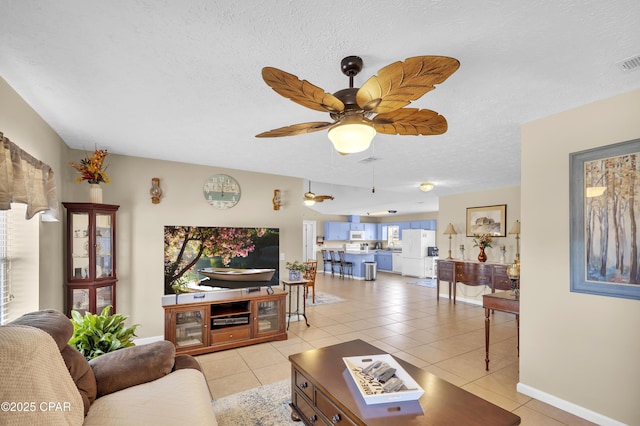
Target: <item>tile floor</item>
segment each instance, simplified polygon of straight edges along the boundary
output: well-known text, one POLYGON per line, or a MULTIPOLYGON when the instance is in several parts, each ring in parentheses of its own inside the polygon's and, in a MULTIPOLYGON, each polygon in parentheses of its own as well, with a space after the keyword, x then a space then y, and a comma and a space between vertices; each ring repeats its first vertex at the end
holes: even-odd
POLYGON ((417 279, 378 271, 376 281, 334 278, 318 273, 315 289, 344 298, 344 302, 314 306, 308 301, 307 314, 311 326, 307 327, 303 321, 291 322, 286 341, 272 342, 198 356, 213 397, 217 398, 259 386, 290 378, 288 355, 355 339, 361 339, 413 364, 516 414, 522 418, 522 425, 588 425, 592 423, 517 392, 518 372, 516 318, 510 314, 495 312, 491 323, 490 372, 485 371, 484 311, 481 306, 460 302, 454 305, 445 299, 436 302, 436 289, 409 284, 417 279))

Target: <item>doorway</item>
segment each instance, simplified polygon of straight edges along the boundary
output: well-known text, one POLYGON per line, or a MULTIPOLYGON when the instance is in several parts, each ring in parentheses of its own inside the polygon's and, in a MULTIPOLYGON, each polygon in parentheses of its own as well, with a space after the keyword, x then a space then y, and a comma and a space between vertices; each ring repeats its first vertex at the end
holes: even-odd
POLYGON ((304 261, 316 260, 316 221, 303 221, 303 255, 304 261))

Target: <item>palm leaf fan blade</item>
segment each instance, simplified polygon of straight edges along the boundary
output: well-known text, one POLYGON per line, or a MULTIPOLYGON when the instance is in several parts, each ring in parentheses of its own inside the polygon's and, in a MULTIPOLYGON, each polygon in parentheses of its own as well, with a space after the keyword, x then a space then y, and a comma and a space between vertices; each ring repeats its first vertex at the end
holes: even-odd
POLYGON ((264 82, 280 95, 308 108, 319 111, 326 112, 338 112, 343 111, 345 107, 342 101, 331 94, 305 80, 301 80, 296 76, 276 68, 266 67, 262 71, 264 82))
POLYGON ((399 109, 418 99, 428 92, 434 89, 434 85, 444 82, 449 76, 459 68, 459 61, 453 58, 438 56, 420 56, 407 59, 403 62, 395 62, 381 69, 376 76, 369 78, 357 92, 356 99, 359 106, 365 110, 371 110, 377 113, 385 113, 399 109))
POLYGON ((377 115, 372 120, 376 132, 386 134, 397 135, 437 135, 445 133, 448 128, 446 118, 434 111, 425 109, 405 108, 391 112, 377 115))
POLYGON ((307 123, 301 123, 293 125, 282 127, 258 134, 255 136, 260 138, 267 137, 278 137, 298 135, 303 134, 310 133, 322 130, 327 128, 331 126, 336 123, 326 122, 309 122, 307 123))

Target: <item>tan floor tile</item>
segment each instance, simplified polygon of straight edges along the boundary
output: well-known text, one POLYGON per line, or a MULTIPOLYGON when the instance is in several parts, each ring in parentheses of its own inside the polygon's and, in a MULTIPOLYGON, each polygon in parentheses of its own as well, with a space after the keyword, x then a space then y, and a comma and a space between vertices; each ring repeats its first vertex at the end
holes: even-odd
POLYGON ((285 379, 290 379, 291 375, 291 363, 288 361, 283 362, 265 367, 254 369, 253 372, 262 385, 273 383, 285 379))
POLYGON ((314 340, 309 340, 308 343, 310 344, 315 348, 319 348, 333 345, 338 344, 343 342, 337 337, 335 336, 329 336, 327 337, 314 340))
POLYGON ((517 415, 521 418, 521 426, 558 426, 563 425, 563 423, 536 411, 528 408, 525 406, 521 406, 512 412, 517 415))
POLYGON ((241 351, 241 356, 250 369, 254 370, 268 366, 288 361, 286 357, 278 350, 272 346, 268 345, 269 346, 262 346, 262 350, 243 353, 241 351))
POLYGON ((208 362, 201 364, 203 372, 208 380, 216 379, 244 372, 250 372, 250 369, 241 357, 238 354, 236 357, 224 358, 220 359, 216 362, 208 362))
POLYGON ((475 381, 471 383, 461 387, 477 396, 495 404, 508 411, 512 411, 518 408, 521 404, 516 402, 511 399, 507 398, 500 394, 486 388, 477 385, 475 381))
POLYGON ((219 398, 253 388, 262 385, 253 372, 249 371, 245 372, 226 376, 221 378, 209 380, 207 381, 211 394, 214 399, 219 398))
POLYGON ((596 424, 545 403, 534 399, 529 399, 531 400, 524 405, 525 408, 530 409, 559 421, 566 425, 577 426, 594 426, 596 424))
POLYGON ((434 364, 450 358, 451 358, 451 354, 441 350, 434 347, 429 344, 421 345, 406 350, 404 351, 423 360, 429 363, 434 364))

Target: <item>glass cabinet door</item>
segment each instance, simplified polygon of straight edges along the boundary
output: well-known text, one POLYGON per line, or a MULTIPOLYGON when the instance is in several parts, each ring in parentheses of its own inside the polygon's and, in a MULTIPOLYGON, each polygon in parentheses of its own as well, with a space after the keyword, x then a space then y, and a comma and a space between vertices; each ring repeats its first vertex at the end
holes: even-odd
POLYGON ((96 215, 95 238, 96 257, 95 258, 95 270, 96 278, 113 277, 112 258, 112 238, 113 234, 112 221, 112 215, 97 213, 96 215))
POLYGON ((205 344, 204 309, 198 309, 196 310, 187 310, 174 312, 175 318, 175 334, 176 332, 175 341, 176 347, 181 347, 205 344))
POLYGON ((280 311, 279 300, 271 300, 267 301, 256 301, 257 307, 256 329, 257 334, 274 332, 278 332, 280 328, 280 320, 279 313, 280 311))
POLYGON ((73 213, 71 216, 71 222, 70 227, 72 234, 72 249, 72 271, 71 279, 89 279, 89 258, 90 252, 89 229, 89 213, 73 213))
POLYGON ((90 307, 90 293, 89 289, 82 288, 71 289, 72 293, 72 298, 73 304, 72 309, 78 311, 82 316, 87 311, 89 311, 90 307))
MULTIPOLYGON (((114 285, 108 285, 110 286, 98 287, 96 289, 96 312, 97 314, 101 313, 103 309, 109 305, 113 305, 113 291, 114 285)), ((112 314, 113 312, 113 308, 110 312, 112 314)))

